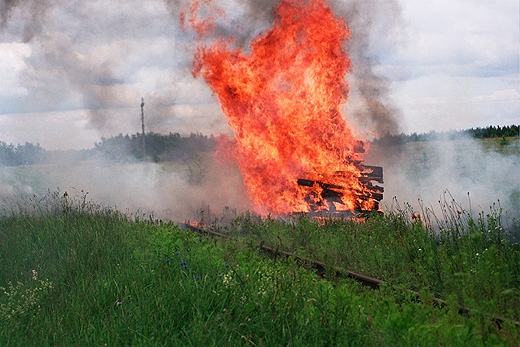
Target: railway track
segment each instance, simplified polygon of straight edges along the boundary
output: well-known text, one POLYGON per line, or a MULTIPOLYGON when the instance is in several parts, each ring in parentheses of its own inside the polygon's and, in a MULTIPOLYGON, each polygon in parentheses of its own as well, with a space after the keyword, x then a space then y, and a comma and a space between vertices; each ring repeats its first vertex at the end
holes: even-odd
MULTIPOLYGON (((376 290, 386 283, 385 281, 361 274, 347 269, 343 269, 329 266, 323 262, 305 257, 282 250, 264 245, 262 242, 255 246, 273 257, 278 257, 293 258, 301 266, 313 267, 320 278, 325 279, 325 274, 332 271, 335 277, 340 278, 349 278, 355 280, 364 286, 376 290)), ((199 226, 195 226, 189 223, 175 222, 180 227, 204 235, 226 239, 233 239, 232 236, 221 233, 199 226)), ((505 322, 511 323, 520 328, 520 322, 507 319, 494 315, 487 317, 500 329, 505 322)), ((448 306, 448 302, 440 298, 433 297, 431 304, 435 306, 442 307, 448 306)), ((472 308, 458 305, 458 313, 461 315, 468 315, 472 312, 472 308)), ((418 301, 421 301, 421 296, 419 292, 408 290, 418 301)))

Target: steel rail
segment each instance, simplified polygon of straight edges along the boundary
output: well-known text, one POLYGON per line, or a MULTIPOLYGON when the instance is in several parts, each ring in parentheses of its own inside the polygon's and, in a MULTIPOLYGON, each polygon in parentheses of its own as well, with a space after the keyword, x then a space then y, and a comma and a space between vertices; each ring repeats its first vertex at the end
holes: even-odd
MULTIPOLYGON (((275 257, 282 256, 295 259, 301 266, 308 264, 314 267, 318 276, 324 280, 327 271, 333 271, 336 277, 353 279, 367 287, 378 290, 383 285, 388 283, 384 281, 352 271, 335 267, 328 266, 323 262, 305 257, 276 248, 270 247, 262 243, 254 245, 275 257)), ((177 225, 198 233, 225 239, 235 239, 234 237, 187 223, 176 222, 177 225)), ((520 329, 520 322, 494 315, 488 317, 499 329, 507 322, 515 325, 520 329)), ((435 297, 431 299, 434 306, 445 307, 449 306, 448 302, 440 298, 435 297)), ((459 315, 467 315, 473 311, 471 308, 459 305, 457 305, 459 315)), ((420 301, 422 296, 419 292, 407 289, 406 291, 416 297, 420 301)))

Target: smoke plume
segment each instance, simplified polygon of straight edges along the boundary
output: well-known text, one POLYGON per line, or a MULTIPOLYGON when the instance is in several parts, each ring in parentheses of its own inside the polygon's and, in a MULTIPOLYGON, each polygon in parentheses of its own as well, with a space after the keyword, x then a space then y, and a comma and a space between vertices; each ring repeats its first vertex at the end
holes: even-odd
POLYGON ((43 24, 46 18, 47 12, 50 9, 55 5, 61 2, 61 0, 34 0, 30 1, 16 0, 0 0, 0 27, 3 28, 7 27, 12 21, 12 17, 14 16, 18 26, 17 30, 22 38, 23 42, 30 42, 33 38, 41 33, 43 29, 43 24))
POLYGON ((348 50, 353 66, 351 81, 353 97, 360 99, 360 105, 352 110, 357 121, 366 128, 370 130, 375 137, 381 137, 387 134, 399 134, 399 112, 393 105, 389 95, 390 90, 389 86, 390 82, 375 71, 375 67, 379 64, 378 55, 385 51, 394 50, 398 38, 391 37, 394 27, 399 24, 401 18, 400 7, 397 1, 350 0, 348 1, 336 1, 332 4, 336 12, 344 16, 350 28, 352 37, 348 42, 348 50))
MULTIPOLYGON (((88 122, 87 127, 97 130, 101 136, 120 132, 121 119, 127 117, 128 109, 138 102, 144 93, 140 93, 129 83, 124 66, 132 52, 140 52, 142 48, 138 47, 140 36, 138 31, 142 23, 138 20, 128 20, 125 6, 130 9, 139 3, 130 1, 121 3, 121 9, 115 12, 113 6, 105 13, 97 13, 103 10, 97 2, 50 0, 14 1, 0 0, 0 35, 8 41, 23 42, 30 46, 31 54, 25 60, 26 67, 20 77, 24 85, 33 87, 28 91, 28 97, 19 105, 18 112, 38 112, 83 109, 88 122)), ((164 108, 150 113, 158 117, 150 117, 151 122, 162 122, 164 108)), ((169 92, 164 90, 161 93, 165 98, 169 92)))
POLYGON ((369 160, 385 168, 385 198, 383 202, 386 210, 393 206, 394 198, 401 204, 409 202, 418 213, 424 207, 433 211, 438 217, 442 217, 441 205, 455 203, 462 209, 472 214, 473 218, 477 218, 480 212, 489 213, 491 209, 501 209, 511 225, 511 218, 518 218, 520 209, 520 181, 515 173, 520 170, 520 163, 518 159, 518 147, 520 143, 512 143, 507 146, 492 145, 467 137, 462 137, 451 141, 447 137, 432 141, 411 142, 404 144, 390 144, 375 145, 369 156, 369 160), (395 146, 400 147, 399 151, 391 149, 395 146), (387 154, 394 153, 393 157, 387 154))
POLYGON ((95 160, 84 161, 71 156, 50 164, 26 167, 21 171, 19 167, 0 167, 0 216, 10 209, 19 205, 27 207, 30 203, 29 199, 39 198, 53 191, 67 192, 69 196, 79 199, 86 195, 87 199, 132 215, 151 216, 166 220, 170 219, 180 221, 198 219, 201 210, 205 210, 206 219, 209 211, 213 215, 221 215, 226 207, 234 209, 239 213, 248 209, 249 203, 241 177, 236 167, 214 162, 210 156, 191 162, 188 167, 172 164, 166 166, 161 164, 136 162, 117 162, 101 157, 95 160), (22 176, 28 174, 36 179, 28 180, 22 176), (177 167, 172 172, 171 167, 177 167))

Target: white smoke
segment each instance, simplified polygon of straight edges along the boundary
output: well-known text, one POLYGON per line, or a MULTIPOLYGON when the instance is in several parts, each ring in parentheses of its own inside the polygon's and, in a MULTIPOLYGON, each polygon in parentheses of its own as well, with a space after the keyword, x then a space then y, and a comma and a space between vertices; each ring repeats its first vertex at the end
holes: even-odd
POLYGON ((442 203, 450 203, 452 199, 466 211, 476 216, 481 212, 488 212, 494 208, 502 208, 503 212, 513 217, 520 217, 520 167, 518 143, 516 141, 506 146, 488 143, 470 138, 464 138, 455 140, 442 139, 434 141, 412 142, 404 144, 395 144, 402 150, 394 150, 391 145, 385 147, 375 146, 368 158, 371 162, 384 167, 385 191, 383 205, 390 208, 395 197, 400 203, 409 202, 418 212, 422 205, 438 212, 442 203))
POLYGON ((250 205, 241 176, 236 167, 215 161, 210 155, 205 158, 183 163, 117 162, 100 157, 94 160, 62 159, 53 163, 11 167, 0 167, 0 206, 6 209, 19 204, 26 204, 28 200, 34 197, 38 198, 53 192, 66 193, 70 196, 79 199, 84 197, 105 207, 113 208, 131 215, 141 214, 147 217, 151 215, 156 218, 179 220, 196 220, 201 209, 212 210, 214 215, 222 212, 226 207, 240 211, 248 210, 250 205))

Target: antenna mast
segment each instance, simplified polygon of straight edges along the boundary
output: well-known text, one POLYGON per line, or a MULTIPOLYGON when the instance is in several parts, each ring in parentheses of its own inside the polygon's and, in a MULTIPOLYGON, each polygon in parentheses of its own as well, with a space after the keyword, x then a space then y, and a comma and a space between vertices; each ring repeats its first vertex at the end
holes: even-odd
POLYGON ((143 159, 144 161, 146 157, 145 138, 145 133, 144 114, 144 98, 141 98, 141 113, 142 131, 142 149, 143 159))

